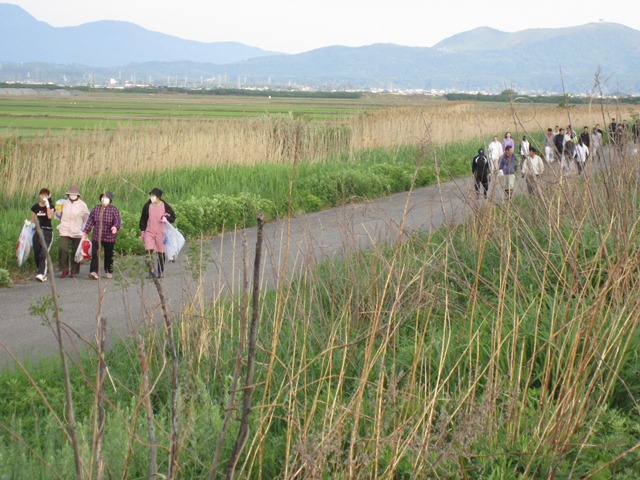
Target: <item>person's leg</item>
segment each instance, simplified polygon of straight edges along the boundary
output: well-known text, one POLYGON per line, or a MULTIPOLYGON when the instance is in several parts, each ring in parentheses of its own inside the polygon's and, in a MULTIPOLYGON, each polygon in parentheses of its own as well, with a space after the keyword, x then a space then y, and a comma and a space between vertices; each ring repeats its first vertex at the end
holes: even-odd
POLYGON ((36 270, 39 275, 44 270, 44 266, 41 267, 41 259, 43 255, 43 250, 41 242, 36 230, 33 236, 32 241, 32 247, 34 254, 34 259, 36 270))
POLYGON ((67 275, 70 269, 69 260, 69 248, 72 238, 65 236, 60 236, 59 241, 59 269, 63 277, 67 275))
POLYGON ((157 252, 157 270, 158 278, 162 278, 164 274, 165 259, 165 255, 164 252, 157 252))
POLYGON ((96 240, 92 240, 92 252, 90 263, 90 271, 89 276, 93 278, 97 278, 99 271, 99 264, 100 260, 99 258, 101 251, 100 243, 96 240))
POLYGON ((70 273, 74 276, 79 274, 80 268, 80 263, 75 261, 75 254, 79 247, 80 246, 81 238, 71 238, 71 250, 72 254, 70 264, 70 273))
POLYGON ((102 242, 102 246, 104 250, 104 269, 106 273, 113 274, 113 260, 114 242, 102 242))

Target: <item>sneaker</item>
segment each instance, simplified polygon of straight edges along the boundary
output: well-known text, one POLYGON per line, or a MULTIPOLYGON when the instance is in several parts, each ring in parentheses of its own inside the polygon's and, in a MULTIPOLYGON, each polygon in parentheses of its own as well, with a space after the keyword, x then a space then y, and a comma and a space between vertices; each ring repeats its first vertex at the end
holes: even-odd
POLYGON ((95 272, 90 272, 89 275, 88 275, 90 279, 92 279, 97 280, 99 277, 97 273, 95 272))
POLYGON ((46 281, 46 277, 45 276, 41 274, 37 274, 35 278, 39 281, 41 282, 45 282, 46 281))
POLYGON ((72 271, 70 271, 69 274, 70 278, 74 278, 76 277, 76 273, 72 271))
POLYGON ((110 279, 112 279, 113 275, 112 273, 108 272, 105 274, 105 278, 110 279))
POLYGON ((69 271, 65 270, 63 270, 60 275, 61 280, 62 279, 66 278, 69 275, 69 271))

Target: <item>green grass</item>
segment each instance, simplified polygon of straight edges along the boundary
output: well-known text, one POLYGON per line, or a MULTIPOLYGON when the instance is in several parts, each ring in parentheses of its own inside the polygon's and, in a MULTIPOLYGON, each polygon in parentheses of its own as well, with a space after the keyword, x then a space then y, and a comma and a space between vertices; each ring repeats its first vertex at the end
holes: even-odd
POLYGON ((23 136, 62 131, 98 128, 112 129, 119 125, 132 123, 141 124, 169 119, 198 120, 215 120, 290 114, 311 121, 334 121, 360 113, 365 110, 380 107, 358 99, 303 99, 238 97, 208 98, 173 95, 121 96, 111 95, 82 95, 75 97, 24 98, 0 97, 0 136, 18 135, 23 136))

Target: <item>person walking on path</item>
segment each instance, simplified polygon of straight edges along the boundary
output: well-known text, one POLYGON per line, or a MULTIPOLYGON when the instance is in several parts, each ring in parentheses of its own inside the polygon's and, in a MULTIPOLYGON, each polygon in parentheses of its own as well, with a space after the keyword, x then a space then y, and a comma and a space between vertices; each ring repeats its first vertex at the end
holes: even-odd
POLYGON ((523 161, 529 157, 530 142, 527 139, 524 135, 520 144, 520 149, 519 147, 521 157, 523 161))
POLYGON ((490 173, 497 174, 499 167, 499 163, 501 158, 504 153, 504 150, 501 142, 499 141, 497 136, 494 136, 492 141, 489 145, 489 151, 490 173))
POLYGON ((164 223, 167 222, 173 223, 176 218, 175 214, 171 206, 166 202, 162 200, 163 191, 158 188, 153 188, 149 193, 149 200, 143 207, 139 225, 141 232, 141 236, 144 243, 147 254, 151 257, 155 251, 157 267, 155 273, 152 269, 149 273, 149 278, 163 278, 165 262, 164 247, 164 223))
POLYGON ((589 157, 589 149, 587 145, 583 141, 581 137, 575 147, 575 160, 579 174, 582 174, 588 157, 589 157))
POLYGON ((482 185, 485 199, 487 198, 489 175, 489 162, 484 153, 484 149, 480 148, 477 155, 473 159, 471 168, 474 179, 474 185, 477 198, 480 196, 480 186, 482 185))
POLYGON ((517 159, 513 153, 513 150, 511 146, 506 146, 505 152, 500 161, 500 170, 503 175, 502 180, 505 193, 507 200, 512 197, 515 186, 517 167, 517 159))
POLYGON ((537 151, 535 147, 531 146, 529 150, 529 154, 524 161, 522 167, 522 171, 526 184, 528 193, 533 195, 539 191, 541 178, 544 171, 544 163, 539 155, 537 155, 537 151))
POLYGON ((99 279, 99 264, 101 251, 104 251, 104 269, 106 278, 111 279, 113 275, 113 252, 117 234, 121 227, 121 219, 119 211, 112 203, 114 196, 111 191, 106 191, 100 195, 100 203, 93 208, 85 225, 84 232, 87 236, 93 229, 92 240, 92 254, 91 258, 89 278, 94 279, 99 279))
POLYGON ((555 146, 554 142, 555 136, 552 129, 549 127, 545 136, 544 141, 544 155, 546 162, 550 164, 554 161, 554 150, 555 146))
POLYGON ((80 264, 75 261, 75 253, 78 248, 83 232, 83 228, 89 216, 89 211, 87 205, 81 198, 79 187, 76 185, 71 185, 65 194, 67 198, 62 204, 59 214, 60 218, 60 224, 58 225, 59 237, 59 260, 60 278, 65 278, 69 275, 72 279, 80 272, 80 264), (68 255, 71 247, 71 257, 68 255))
POLYGON ((34 233, 32 242, 33 246, 34 256, 37 272, 35 277, 37 281, 44 282, 47 280, 47 273, 48 267, 46 259, 46 252, 50 249, 53 239, 52 219, 54 214, 55 209, 51 201, 50 192, 47 188, 42 188, 39 193, 39 201, 31 207, 31 223, 35 224, 37 222, 43 234, 45 244, 43 245, 38 234, 37 229, 34 233))
POLYGON ((602 154, 601 150, 603 145, 603 133, 601 129, 599 124, 596 124, 592 132, 590 142, 591 158, 600 161, 602 154))
POLYGON ((515 152, 515 142, 511 135, 511 132, 507 131, 504 136, 503 143, 502 141, 503 151, 506 151, 506 148, 510 145, 512 152, 515 152))

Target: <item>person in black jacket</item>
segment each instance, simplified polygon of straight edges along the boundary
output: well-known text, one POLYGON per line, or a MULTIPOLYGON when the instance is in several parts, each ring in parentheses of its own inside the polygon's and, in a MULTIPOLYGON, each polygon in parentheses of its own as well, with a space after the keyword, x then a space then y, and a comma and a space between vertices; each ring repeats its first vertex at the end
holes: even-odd
POLYGON ((486 199, 488 189, 489 163, 482 148, 480 148, 477 155, 473 158, 471 169, 474 179, 474 184, 476 195, 480 197, 480 185, 482 185, 484 192, 484 196, 486 199))
POLYGON ((175 212, 169 204, 161 199, 163 192, 158 188, 153 188, 149 193, 149 200, 143 207, 139 225, 140 227, 142 240, 144 243, 147 254, 151 256, 155 251, 157 259, 157 269, 154 273, 153 268, 149 273, 149 277, 153 278, 155 276, 162 278, 164 271, 165 260, 164 249, 164 225, 166 221, 173 223, 176 218, 175 212))

